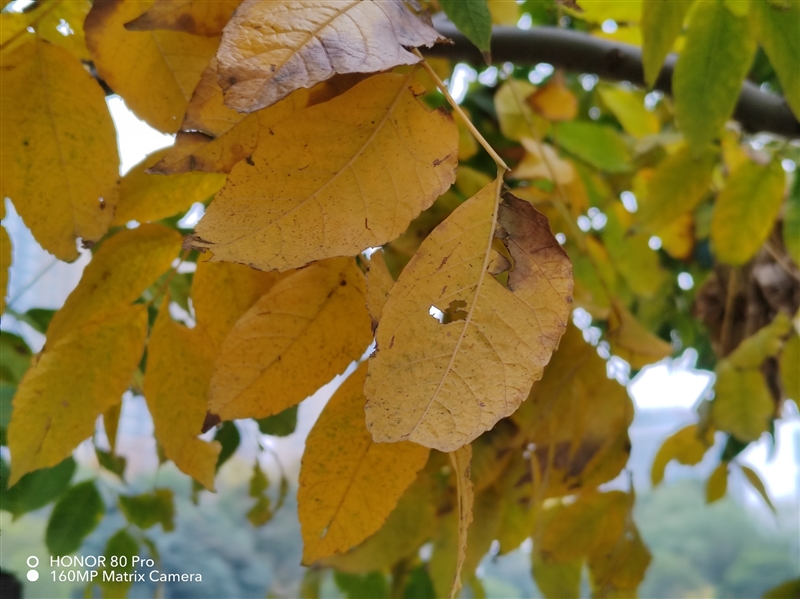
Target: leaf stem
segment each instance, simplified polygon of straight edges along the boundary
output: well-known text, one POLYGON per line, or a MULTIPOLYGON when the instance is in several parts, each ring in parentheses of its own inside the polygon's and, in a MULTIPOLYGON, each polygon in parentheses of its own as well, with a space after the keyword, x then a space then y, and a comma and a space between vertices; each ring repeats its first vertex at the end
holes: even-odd
POLYGON ((506 172, 511 170, 504 161, 496 152, 477 129, 466 114, 450 94, 446 86, 427 62, 418 50, 414 48, 413 53, 420 58, 422 66, 434 81, 439 89, 443 94, 454 111, 464 122, 466 126, 475 138, 493 159, 499 168, 506 172))

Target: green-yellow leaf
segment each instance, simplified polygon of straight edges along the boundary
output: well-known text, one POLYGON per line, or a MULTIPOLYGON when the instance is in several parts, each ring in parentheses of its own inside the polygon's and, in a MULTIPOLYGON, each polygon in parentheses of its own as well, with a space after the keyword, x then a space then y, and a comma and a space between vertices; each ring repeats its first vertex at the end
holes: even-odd
POLYGON ((156 0, 154 4, 143 14, 132 21, 125 24, 125 28, 130 31, 172 30, 210 37, 221 35, 224 27, 239 4, 241 0, 219 0, 215 1, 199 0, 156 0))
POLYGON ((614 300, 609 317, 607 337, 610 345, 612 353, 624 359, 635 369, 639 369, 645 366, 659 361, 671 355, 673 351, 671 345, 646 329, 618 300, 614 300))
POLYGON ((783 338, 792 330, 792 323, 787 315, 779 311, 771 323, 763 327, 749 337, 740 342, 736 349, 728 355, 727 360, 734 366, 741 369, 748 368, 757 370, 766 358, 777 356, 783 345, 783 338))
POLYGON ((800 403, 800 366, 800 336, 794 334, 786 343, 780 357, 780 372, 784 395, 800 403))
POLYGON ((129 522, 144 530, 152 527, 160 523, 165 533, 174 529, 174 494, 171 489, 157 488, 152 492, 134 496, 119 495, 118 499, 121 510, 129 522))
POLYGON ((422 210, 428 206, 454 182, 457 157, 458 132, 451 116, 440 110, 429 112, 415 97, 422 91, 412 80, 413 72, 408 75, 382 74, 370 78, 330 101, 304 110, 271 128, 270 142, 260 144, 249 161, 239 163, 232 171, 227 182, 198 225, 192 247, 211 250, 215 260, 242 262, 264 270, 295 268, 327 257, 355 255, 368 247, 379 246, 399 236, 422 210))
POLYGON ((634 524, 629 523, 625 532, 613 545, 609 551, 597 552, 589 557, 588 564, 595 597, 604 597, 627 596, 634 594, 644 578, 646 570, 650 564, 652 557, 634 524), (621 592, 619 596, 614 591, 621 592))
POLYGON ((722 0, 699 2, 694 10, 686 38, 686 43, 676 65, 673 78, 673 89, 677 122, 695 156, 701 154, 717 136, 720 130, 732 113, 739 95, 741 86, 755 56, 756 44, 751 18, 736 16, 726 8, 722 0))
POLYGON ((784 211, 782 231, 783 240, 789 256, 796 266, 800 268, 800 177, 796 176, 789 194, 784 211))
POLYGON ((219 64, 219 81, 225 91, 225 105, 241 112, 251 112, 274 104, 296 89, 309 88, 338 74, 379 72, 400 65, 416 64, 420 59, 405 48, 411 47, 430 46, 440 38, 436 30, 418 18, 399 0, 277 0, 245 0, 224 30, 217 57, 219 64))
POLYGON ((98 322, 134 301, 167 269, 180 250, 181 236, 177 232, 157 224, 147 224, 132 230, 125 230, 107 240, 83 272, 80 283, 53 318, 47 330, 47 346, 69 333, 87 324, 98 322))
POLYGON ((98 322, 90 323, 60 338, 52 344, 48 341, 46 349, 25 375, 15 395, 12 418, 8 431, 8 441, 12 456, 12 475, 8 484, 13 485, 22 475, 39 468, 55 465, 67 457, 80 442, 93 434, 96 418, 117 402, 129 384, 141 357, 147 332, 147 316, 145 306, 135 305, 122 309, 98 322))
POLYGON ((658 485, 663 479, 666 466, 673 459, 684 465, 694 465, 700 462, 708 449, 713 443, 713 432, 708 428, 704 437, 700 437, 700 431, 697 425, 689 425, 679 430, 664 441, 654 459, 651 471, 651 481, 653 486, 658 485))
POLYGON ((503 136, 515 141, 521 141, 523 137, 542 139, 549 127, 549 123, 542 117, 534 113, 526 101, 536 90, 536 87, 527 81, 509 78, 499 89, 494 96, 494 103, 503 136))
POLYGON ((490 45, 492 30, 492 17, 486 0, 440 0, 439 4, 447 16, 453 23, 485 56, 489 56, 490 45))
POLYGON ((204 330, 198 326, 191 330, 171 320, 169 313, 169 296, 163 302, 149 339, 147 366, 144 383, 144 393, 153 421, 156 439, 169 459, 173 461, 179 469, 213 491, 216 466, 221 447, 216 441, 209 443, 197 438, 202 429, 207 410, 206 394, 214 362, 214 347, 204 330))
POLYGON ((724 497, 727 491, 728 477, 728 462, 722 461, 709 477, 706 484, 706 503, 709 504, 713 503, 724 497))
POLYGON ((648 183, 646 195, 640 199, 639 209, 635 218, 638 225, 644 229, 654 232, 672 223, 683 215, 692 211, 709 192, 713 168, 716 162, 716 153, 709 150, 701 154, 699 158, 694 158, 688 148, 684 147, 666 158, 659 164, 648 183))
POLYGON ((207 38, 174 31, 127 31, 124 24, 138 17, 149 8, 152 3, 135 0, 96 0, 85 22, 86 42, 99 75, 123 98, 132 111, 155 128, 167 133, 174 133, 178 130, 189 100, 204 70, 217 49, 218 38, 207 38))
POLYGON ((65 49, 35 38, 1 58, 3 81, 0 91, 0 123, 3 133, 0 143, 0 185, 3 197, 10 197, 16 209, 41 245, 61 260, 72 261, 78 257, 77 238, 89 244, 98 241, 107 231, 117 201, 118 157, 115 130, 105 102, 104 92, 79 61, 65 49))
POLYGON ((581 578, 583 567, 583 559, 578 559, 562 563, 556 562, 551 563, 538 550, 531 553, 533 577, 537 587, 542 593, 546 599, 579 599, 581 578))
POLYGON ((649 87, 653 87, 666 57, 669 53, 682 29, 686 14, 692 4, 692 0, 650 0, 642 3, 642 12, 640 25, 642 32, 642 59, 646 83, 649 87))
POLYGON ((616 130, 608 126, 586 121, 573 121, 560 124, 556 137, 561 148, 598 169, 612 173, 626 172, 631 170, 630 154, 628 146, 616 130))
POLYGON ((139 555, 139 543, 124 527, 110 537, 106 545, 104 552, 106 560, 105 566, 100 569, 102 573, 98 578, 99 584, 103 590, 105 597, 126 597, 128 589, 132 585, 133 575, 135 568, 133 559, 139 555), (116 567, 111 566, 112 560, 116 567), (127 558, 123 563, 122 557, 127 558))
POLYGON ((8 291, 9 272, 12 261, 12 250, 11 241, 5 227, 0 227, 0 314, 5 313, 7 289, 8 291))
POLYGON ((298 506, 304 542, 303 563, 310 564, 321 558, 348 550, 378 530, 394 508, 405 490, 414 480, 427 461, 429 450, 413 443, 381 444, 374 443, 364 423, 364 397, 362 389, 367 370, 366 364, 362 364, 342 385, 332 397, 308 437, 301 467, 298 506))
POLYGON ((122 226, 130 220, 135 220, 139 222, 157 221, 188 210, 194 202, 204 202, 213 196, 224 185, 226 177, 222 174, 190 173, 166 176, 158 174, 147 174, 147 169, 160 161, 171 150, 167 149, 155 153, 147 157, 124 176, 120 182, 118 203, 111 226, 122 226))
POLYGON ((258 300, 238 321, 225 339, 215 365, 209 392, 209 411, 225 420, 250 417, 261 418, 276 414, 306 398, 361 356, 372 339, 369 313, 365 310, 365 279, 352 258, 338 258, 314 264, 283 279, 258 300), (314 366, 309 369, 309 359, 314 366))
POLYGON ((714 252, 719 261, 733 265, 742 265, 753 257, 770 234, 783 202, 785 183, 785 175, 779 159, 775 158, 766 167, 749 161, 740 166, 728 179, 725 186, 718 196, 714 208, 711 225, 711 238, 714 252))
POLYGON ((800 29, 800 5, 796 2, 788 2, 782 6, 776 6, 765 0, 752 0, 753 11, 758 39, 779 79, 787 102, 797 118, 800 118, 800 69, 797 68, 800 63, 800 38, 797 34, 800 29))
POLYGON ((50 515, 45 535, 45 541, 49 552, 53 555, 69 555, 77 552, 86 536, 99 524, 105 510, 105 506, 94 482, 90 480, 78 484, 71 488, 59 499, 50 515))
POLYGON ((466 444, 516 410, 542 372, 565 329, 571 301, 572 275, 568 258, 548 228, 547 219, 527 203, 507 193, 500 204, 500 178, 459 207, 427 237, 390 292, 376 333, 377 351, 372 360, 365 390, 367 397, 367 425, 377 442, 410 440, 444 451, 452 451, 466 444), (494 240, 498 239, 515 263, 507 278, 507 287, 492 276, 494 261, 494 240), (443 314, 442 322, 430 314, 433 307, 443 314), (452 319, 444 321, 445 312, 452 319))
POLYGON ((606 376, 606 362, 598 356, 594 347, 584 341, 580 330, 573 326, 569 326, 541 381, 534 385, 528 399, 512 417, 527 441, 536 445, 529 465, 538 469, 527 477, 528 481, 547 481, 544 489, 537 489, 537 495, 543 499, 565 495, 580 489, 590 489, 617 476, 628 460, 630 449, 627 431, 633 417, 633 405, 624 387, 606 376))
POLYGON ((759 494, 766 503, 772 512, 776 514, 776 510, 771 500, 763 482, 757 473, 749 467, 744 465, 740 465, 742 471, 745 475, 748 481, 759 494))
POLYGON ((731 433, 741 441, 755 441, 767 430, 775 409, 774 401, 766 385, 763 374, 757 368, 747 369, 738 369, 727 360, 722 360, 717 364, 716 371, 715 398, 712 405, 713 420, 717 428, 731 433))
MULTIPOLYGON (((658 133, 660 129, 660 123, 656 115, 645 108, 643 92, 633 91, 610 85, 603 85, 597 89, 603 102, 614 115, 627 133, 639 138, 658 133)), ((656 0, 657 5, 663 3, 656 0)), ((673 2, 673 4, 681 4, 681 2, 673 2)), ((644 2, 645 6, 651 2, 644 2)))

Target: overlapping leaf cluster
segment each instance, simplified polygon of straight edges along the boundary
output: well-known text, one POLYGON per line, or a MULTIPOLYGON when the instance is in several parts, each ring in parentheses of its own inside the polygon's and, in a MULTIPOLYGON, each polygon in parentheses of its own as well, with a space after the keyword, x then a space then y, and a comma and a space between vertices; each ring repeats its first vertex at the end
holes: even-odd
MULTIPOLYGON (((637 90, 556 72, 543 83, 523 68, 491 72, 449 113, 437 86, 453 65, 423 59, 415 49, 443 41, 418 7, 397 0, 200 2, 189 0, 62 2, 53 0, 2 13, 2 189, 42 247, 64 261, 78 258, 77 240, 94 255, 78 286, 55 315, 9 313, 46 333, 45 347, 34 357, 20 338, 3 333, 3 441, 11 451, 11 471, 3 461, 3 508, 17 515, 58 499, 46 535, 53 553, 74 552, 105 510, 94 481, 69 486, 76 465, 70 456, 102 416, 111 451, 96 449, 101 468, 124 477, 125 460, 114 452, 123 392, 143 393, 154 422, 160 456, 194 478, 195 489, 214 489, 215 474, 240 443, 234 420, 254 418, 263 434, 286 435, 294 431, 298 404, 339 373, 351 372, 326 406, 307 441, 297 490, 306 564, 336 568, 342 588, 392 576, 395 590, 426 583, 437 596, 453 596, 464 581, 479 595, 478 563, 496 540, 503 554, 533 537, 532 570, 538 586, 549 597, 578 596, 584 566, 597 596, 634 592, 651 558, 632 521, 633 492, 599 492, 598 486, 617 477, 627 463, 633 407, 624 387, 605 375, 611 353, 638 370, 690 345, 698 348, 704 365, 717 369, 716 398, 700 407, 698 422, 669 438, 655 459, 652 482, 659 483, 670 460, 699 463, 718 431, 728 438, 720 466, 709 481, 709 501, 724 495, 729 464, 780 417, 783 400, 798 397, 798 271, 800 240, 800 184, 789 185, 780 160, 798 157, 790 144, 755 144, 727 121, 758 46, 796 114, 800 99, 791 26, 800 26, 800 9, 759 0, 750 3, 700 2, 595 3, 582 12, 546 2, 441 2, 441 8, 488 57, 491 21, 512 25, 521 14, 547 25, 568 14, 577 29, 643 44, 645 77, 651 84, 670 49, 680 49, 672 101, 637 90), (104 97, 109 88, 149 125, 175 136, 175 143, 119 178, 115 135, 104 97), (597 349, 568 321, 574 306, 593 318, 602 342, 597 349), (196 202, 206 203, 205 215, 192 233, 180 229, 178 218, 196 202), (610 18, 621 24, 615 35, 598 28, 610 18), (431 559, 421 563, 418 549, 432 541, 431 559), (486 153, 467 131, 476 126, 486 153)), ((121 512, 139 529, 172 528, 172 492, 160 488, 143 496, 118 495, 121 512)), ((289 489, 285 476, 275 491, 257 461, 250 487, 252 524, 267 523, 289 489)), ((148 537, 121 530, 109 540, 108 553, 135 554, 148 537)), ((0 255, 5 288, 11 247, 3 229, 0 255)), ((770 502, 757 473, 741 465, 746 478, 770 502)))

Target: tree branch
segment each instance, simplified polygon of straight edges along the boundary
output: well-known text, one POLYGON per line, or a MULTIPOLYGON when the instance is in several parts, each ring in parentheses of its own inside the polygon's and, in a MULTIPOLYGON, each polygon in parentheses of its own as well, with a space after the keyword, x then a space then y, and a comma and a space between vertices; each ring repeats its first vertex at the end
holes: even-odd
MULTIPOLYGON (((494 26, 491 51, 493 60, 498 63, 507 62, 532 65, 543 62, 575 72, 592 73, 603 79, 617 81, 626 81, 645 87, 640 48, 591 36, 584 33, 552 27, 536 27, 526 30, 510 27, 494 26)), ((764 92, 747 80, 743 86, 733 115, 748 132, 767 132, 790 138, 800 138, 800 124, 782 96, 764 92)), ((424 51, 427 56, 442 57, 478 65, 485 64, 479 50, 448 21, 434 18, 434 24, 439 33, 455 42, 451 45, 440 44, 424 51)), ((653 88, 671 95, 671 79, 677 55, 671 54, 666 61, 653 88)))

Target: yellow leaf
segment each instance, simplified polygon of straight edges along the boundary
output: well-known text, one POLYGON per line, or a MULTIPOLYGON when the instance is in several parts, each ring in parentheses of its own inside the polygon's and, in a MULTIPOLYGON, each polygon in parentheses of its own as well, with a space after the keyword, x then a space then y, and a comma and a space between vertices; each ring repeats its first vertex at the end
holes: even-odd
POLYGON ((9 275, 9 271, 12 261, 12 250, 11 241, 5 227, 0 227, 0 314, 5 313, 6 301, 6 296, 8 288, 9 275))
POLYGON ((594 591, 592 597, 615 597, 626 596, 626 594, 616 594, 620 591, 627 591, 635 597, 637 588, 641 583, 650 564, 652 557, 634 524, 628 523, 625 532, 607 552, 596 552, 589 557, 588 564, 594 591))
POLYGON ((570 161, 560 158, 554 149, 548 144, 538 142, 530 137, 523 137, 520 141, 526 152, 523 158, 512 171, 511 176, 518 179, 543 179, 550 180, 559 185, 567 185, 573 182, 577 177, 574 166, 570 161))
POLYGON ((387 267, 384 257, 383 251, 376 251, 370 257, 366 269, 366 304, 372 320, 373 328, 377 326, 384 306, 386 302, 389 292, 394 283, 394 280, 387 267))
POLYGON ((269 143, 260 143, 249 161, 239 163, 197 227, 192 247, 211 250, 215 260, 242 262, 264 270, 287 270, 327 257, 354 255, 367 248, 381 245, 400 235, 413 219, 451 185, 455 176, 458 131, 450 115, 440 110, 429 112, 415 97, 421 92, 410 75, 382 74, 367 79, 334 100, 306 109, 270 129, 269 143))
POLYGON ((689 260, 693 253, 695 245, 695 223, 692 213, 685 213, 664 227, 655 229, 654 233, 658 236, 662 243, 662 249, 674 258, 681 260, 689 260))
POLYGON ((529 397, 512 417, 526 441, 535 445, 526 474, 514 483, 526 482, 534 485, 537 498, 541 500, 595 487, 616 477, 627 462, 630 451, 627 429, 633 419, 633 406, 625 388, 606 376, 606 362, 597 355, 595 348, 584 341, 580 330, 570 324, 541 381, 533 386, 529 397))
POLYGON ((780 371, 783 390, 785 397, 790 398, 800 403, 800 368, 797 367, 800 362, 800 336, 793 334, 784 347, 780 357, 780 371))
POLYGON ((131 110, 154 127, 166 133, 175 133, 178 129, 193 91, 217 47, 218 39, 193 36, 187 33, 167 31, 132 32, 125 29, 124 24, 139 16, 149 7, 151 3, 134 0, 96 0, 85 22, 86 40, 98 73, 114 91, 122 96, 131 110))
POLYGON ((641 0, 633 0, 625 2, 621 2, 618 0, 592 0, 588 1, 584 0, 584 2, 577 1, 583 11, 582 12, 571 9, 567 11, 572 15, 583 20, 597 23, 601 23, 609 19, 619 22, 628 23, 637 23, 640 19, 644 2, 641 0))
POLYGON ((469 442, 516 409, 539 378, 566 327, 572 282, 570 262, 550 231, 545 217, 534 210, 531 205, 507 193, 499 205, 500 178, 463 204, 425 240, 390 292, 376 335, 377 353, 370 361, 370 370, 365 389, 367 396, 367 423, 376 441, 395 441, 408 439, 443 451, 452 451, 469 442), (506 287, 488 273, 495 237, 503 243, 514 262, 506 287), (432 309, 456 314, 451 322, 445 324, 430 314, 432 309))
POLYGON ((114 454, 116 450, 116 442, 119 425, 119 421, 121 413, 121 400, 120 402, 110 407, 103 415, 104 430, 105 430, 112 454, 114 454))
POLYGON ((168 268, 180 249, 181 237, 177 232, 157 224, 147 224, 132 230, 125 230, 105 241, 83 273, 80 283, 69 296, 60 310, 54 316, 47 330, 47 346, 86 324, 99 321, 135 300, 168 268))
POLYGON ((249 417, 260 418, 276 414, 306 398, 361 356, 372 339, 369 314, 366 309, 364 277, 353 259, 340 258, 317 263, 296 272, 277 283, 238 320, 226 338, 216 362, 209 392, 209 411, 224 420, 249 417))
POLYGON ((147 311, 143 305, 122 307, 101 320, 88 323, 53 342, 48 339, 45 350, 26 373, 14 396, 14 408, 8 431, 8 440, 12 458, 12 473, 8 485, 14 485, 23 475, 36 469, 54 466, 66 458, 79 443, 93 434, 97 417, 119 402, 141 357, 147 332, 147 311))
POLYGON ((226 337, 236 322, 268 291, 280 280, 285 277, 273 272, 264 272, 240 265, 228 263, 214 263, 202 258, 198 262, 197 269, 193 277, 191 295, 198 327, 205 329, 209 335, 215 354, 218 354, 226 337))
POLYGON ((206 394, 213 366, 214 354, 213 347, 202 328, 189 329, 171 320, 169 313, 169 296, 163 302, 149 339, 147 366, 144 383, 144 392, 148 407, 153 419, 155 437, 167 456, 182 471, 191 476, 210 490, 214 491, 214 475, 221 446, 217 441, 208 442, 198 439, 207 411, 206 394))
POLYGON ((161 220, 187 210, 196 202, 204 202, 216 193, 225 183, 225 176, 217 174, 195 173, 180 174, 170 176, 147 174, 147 169, 161 160, 170 150, 162 150, 147 157, 124 176, 120 183, 118 203, 111 226, 122 226, 130 220, 142 222, 161 220))
POLYGON ((773 513, 777 513, 762 480, 755 471, 747 466, 739 464, 748 481, 759 494, 767 504, 770 509, 773 513))
POLYGON ((728 463, 723 460, 712 473, 706 483, 706 504, 713 503, 724 497, 727 491, 728 477, 728 463))
POLYGON ((430 46, 439 39, 438 32, 418 18, 399 0, 319 0, 245 0, 225 28, 217 57, 219 61, 219 81, 225 91, 225 105, 242 112, 251 112, 274 104, 296 89, 309 88, 340 73, 379 72, 400 65, 416 64, 420 60, 405 47, 430 46))
POLYGON ((468 529, 473 520, 474 492, 471 476, 471 468, 472 450, 471 445, 467 444, 449 453, 450 458, 454 471, 457 493, 457 521, 458 533, 457 556, 455 574, 449 596, 453 599, 461 588, 461 571, 467 556, 468 529))
POLYGON ((549 122, 537 114, 535 114, 525 100, 536 91, 536 87, 528 82, 512 78, 509 78, 500 88, 494 96, 494 103, 498 118, 501 131, 504 137, 520 142, 523 137, 542 139, 549 129, 549 122))
POLYGON ((658 133, 660 129, 660 123, 656 115, 645 108, 644 101, 644 92, 630 91, 617 86, 603 85, 597 89, 603 102, 618 120, 627 133, 639 138, 658 133))
POLYGON ((282 101, 253 115, 242 114, 225 106, 222 90, 217 81, 217 58, 213 58, 203 73, 188 104, 182 125, 176 137, 175 145, 168 150, 162 160, 149 170, 154 173, 169 174, 197 171, 229 173, 236 164, 251 154, 257 145, 261 132, 266 132, 276 123, 306 106, 309 101, 309 90, 298 90, 282 101))
POLYGON ((712 151, 706 151, 698 158, 694 158, 685 145, 679 150, 666 158, 660 163, 647 183, 646 191, 636 216, 637 224, 643 228, 652 231, 670 224, 684 214, 692 212, 709 192, 713 167, 716 162, 717 154, 712 151))
POLYGON ((154 4, 143 14, 132 21, 125 24, 125 28, 130 31, 168 30, 181 31, 192 34, 212 37, 221 35, 224 27, 240 3, 240 0, 155 0, 154 4))
POLYGON ((645 329, 635 318, 618 300, 614 300, 611 311, 609 315, 607 337, 612 353, 627 361, 633 369, 639 369, 645 366, 659 361, 671 355, 673 350, 670 344, 657 337, 645 329))
POLYGON ((713 429, 707 428, 703 436, 696 425, 689 425, 679 430, 664 441, 655 457, 651 471, 651 482, 654 487, 660 483, 663 479, 666 466, 673 459, 684 465, 694 465, 700 462, 708 449, 713 445, 713 429))
POLYGON ((576 96, 566 87, 564 79, 563 72, 559 70, 544 86, 536 90, 527 100, 532 109, 549 121, 569 121, 576 117, 578 109, 578 102, 576 96))
POLYGON ((119 164, 114 126, 105 103, 104 93, 78 60, 64 49, 36 38, 2 57, 3 80, 0 92, 2 138, 0 142, 0 185, 38 241, 44 248, 62 260, 71 261, 79 257, 75 239, 80 238, 88 244, 98 241, 106 232, 114 211, 119 164))
POLYGON ((432 478, 426 468, 408 488, 399 500, 395 509, 391 512, 383 526, 373 535, 356 547, 346 553, 333 555, 319 561, 321 565, 334 568, 339 571, 351 573, 367 573, 377 570, 388 569, 399 561, 414 554, 429 538, 436 525, 436 497, 432 478))
POLYGON ((711 239, 714 253, 719 261, 727 264, 738 265, 744 264, 754 256, 769 235, 783 203, 785 183, 785 175, 779 159, 775 158, 768 166, 762 166, 752 162, 744 163, 729 177, 724 188, 717 197, 714 207, 711 226, 711 239))
POLYGON ((91 7, 90 0, 68 0, 64 1, 50 0, 33 5, 33 9, 22 13, 3 12, 0 16, 0 42, 3 52, 8 52, 36 37, 66 49, 78 59, 85 60, 90 59, 85 43, 83 23, 91 7), (69 32, 65 36, 63 23, 69 27, 69 32))
POLYGON ((427 461, 429 449, 412 443, 374 444, 364 422, 364 404, 363 385, 367 370, 366 364, 362 364, 342 385, 329 401, 308 437, 302 461, 298 494, 298 507, 304 543, 303 564, 310 564, 324 557, 345 551, 367 538, 381 527, 406 489, 414 480, 427 461))
POLYGON ((518 438, 516 427, 507 419, 503 419, 492 429, 480 436, 471 443, 473 454, 471 465, 471 471, 474 488, 476 493, 483 491, 494 484, 503 474, 505 469, 513 455, 518 438))

